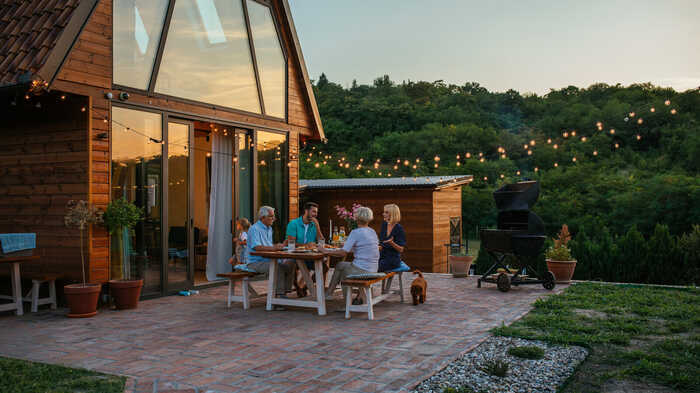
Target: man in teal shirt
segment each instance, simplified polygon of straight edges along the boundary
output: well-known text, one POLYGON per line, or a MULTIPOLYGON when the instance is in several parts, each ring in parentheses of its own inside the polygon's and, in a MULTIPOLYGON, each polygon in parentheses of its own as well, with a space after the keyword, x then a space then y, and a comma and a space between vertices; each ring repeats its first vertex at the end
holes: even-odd
POLYGON ((309 202, 304 205, 304 211, 302 216, 289 222, 286 231, 287 241, 295 241, 296 246, 309 245, 311 242, 313 247, 319 238, 323 239, 317 218, 318 212, 318 204, 313 202, 309 202))
MULTIPOLYGON (((306 245, 310 248, 315 248, 315 245, 319 239, 324 239, 317 219, 318 211, 318 204, 313 202, 309 202, 304 205, 304 211, 302 216, 289 222, 286 231, 286 237, 287 241, 295 241, 295 247, 306 245)), ((304 297, 306 288, 295 279, 294 281, 299 297, 304 297)), ((310 270, 315 270, 314 261, 305 261, 306 267, 310 270)), ((327 270, 324 266, 324 275, 327 270)), ((295 271, 294 276, 297 276, 295 271)))

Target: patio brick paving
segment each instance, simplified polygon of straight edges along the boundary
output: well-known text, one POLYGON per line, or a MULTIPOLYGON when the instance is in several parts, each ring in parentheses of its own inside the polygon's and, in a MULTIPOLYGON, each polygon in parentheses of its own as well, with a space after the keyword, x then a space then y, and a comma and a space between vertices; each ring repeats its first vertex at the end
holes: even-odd
MULTIPOLYGON (((137 310, 121 311, 102 309, 96 317, 85 319, 69 319, 64 316, 66 310, 46 310, 17 317, 4 312, 0 317, 0 355, 4 356, 90 369, 102 372, 129 376, 126 392, 197 392, 405 392, 462 354, 473 348, 488 336, 488 330, 503 323, 509 324, 526 313, 537 298, 551 294, 539 285, 516 287, 507 293, 500 293, 492 283, 476 289, 476 278, 454 279, 447 275, 427 274, 428 286, 427 303, 414 307, 409 303, 401 304, 397 296, 375 306, 375 321, 368 321, 365 314, 354 313, 351 320, 344 319, 341 297, 330 303, 328 316, 318 316, 315 310, 288 307, 286 311, 265 311, 264 299, 254 299, 251 309, 245 313, 237 302, 228 310, 225 303, 225 287, 210 288, 190 297, 173 296, 143 301, 137 310)), ((564 286, 557 286, 554 292, 562 291, 564 286)))

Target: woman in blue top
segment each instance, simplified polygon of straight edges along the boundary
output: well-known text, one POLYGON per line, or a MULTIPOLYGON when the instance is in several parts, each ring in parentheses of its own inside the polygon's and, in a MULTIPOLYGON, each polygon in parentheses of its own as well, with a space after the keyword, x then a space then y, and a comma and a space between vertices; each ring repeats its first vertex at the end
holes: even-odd
POLYGON ((395 204, 388 204, 384 206, 383 216, 384 220, 382 224, 379 236, 380 246, 379 272, 386 272, 398 268, 401 261, 400 255, 404 250, 406 243, 406 237, 404 229, 399 223, 401 217, 399 207, 395 204))

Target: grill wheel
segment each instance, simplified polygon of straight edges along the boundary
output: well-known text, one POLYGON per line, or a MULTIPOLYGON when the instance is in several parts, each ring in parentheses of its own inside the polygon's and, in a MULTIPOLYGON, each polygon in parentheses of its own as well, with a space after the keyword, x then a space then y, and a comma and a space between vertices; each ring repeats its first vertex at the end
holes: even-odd
POLYGON ((500 273, 497 278, 497 286, 500 291, 505 292, 509 291, 511 287, 511 281, 509 276, 505 273, 500 273))
POLYGON ((556 285, 555 280, 554 274, 550 271, 547 271, 544 278, 545 282, 542 284, 545 289, 550 290, 554 289, 555 285, 556 285))

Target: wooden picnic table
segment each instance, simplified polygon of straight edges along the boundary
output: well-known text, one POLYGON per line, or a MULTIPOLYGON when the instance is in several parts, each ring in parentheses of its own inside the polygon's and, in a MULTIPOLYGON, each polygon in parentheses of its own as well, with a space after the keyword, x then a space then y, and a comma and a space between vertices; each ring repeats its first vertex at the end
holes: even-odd
POLYGON ((0 257, 0 264, 11 264, 10 269, 12 293, 12 302, 8 304, 4 304, 0 305, 0 311, 16 310, 16 315, 20 316, 23 315, 23 302, 21 284, 20 267, 20 263, 32 260, 39 259, 40 255, 29 255, 27 256, 18 256, 0 257))
POLYGON ((288 259, 295 260, 298 267, 307 286, 311 291, 311 295, 300 299, 288 299, 276 297, 276 289, 277 279, 276 272, 278 267, 276 263, 269 263, 269 269, 267 299, 267 304, 266 309, 269 311, 273 309, 273 305, 281 305, 316 308, 319 315, 326 315, 326 308, 324 288, 323 269, 323 261, 326 255, 316 252, 262 251, 251 251, 251 255, 267 258, 276 261, 288 259), (316 282, 314 284, 309 271, 304 262, 308 260, 313 261, 315 269, 316 282))

